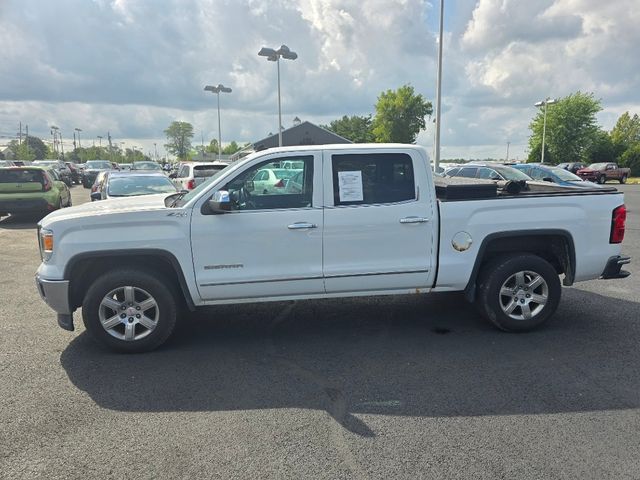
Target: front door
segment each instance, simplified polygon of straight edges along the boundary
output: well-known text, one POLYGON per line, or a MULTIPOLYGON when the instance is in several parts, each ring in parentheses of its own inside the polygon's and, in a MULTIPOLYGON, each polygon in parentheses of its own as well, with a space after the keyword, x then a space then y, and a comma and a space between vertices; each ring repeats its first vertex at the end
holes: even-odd
POLYGON ((228 191, 232 204, 232 211, 224 214, 211 214, 200 206, 194 209, 192 220, 192 246, 196 279, 201 297, 208 301, 221 301, 240 298, 282 297, 324 293, 322 274, 322 241, 323 219, 321 182, 322 166, 320 153, 304 152, 304 155, 287 154, 273 155, 254 160, 219 189, 228 191), (288 189, 288 182, 282 181, 283 187, 276 190, 256 188, 254 179, 261 172, 272 172, 280 168, 283 161, 296 161, 301 166, 296 173, 302 178, 302 184, 288 189))
POLYGON ((434 233, 437 227, 437 220, 431 191, 425 188, 420 191, 416 185, 430 185, 427 175, 428 162, 415 150, 407 149, 406 153, 395 151, 384 152, 378 149, 369 152, 355 152, 343 151, 325 152, 324 177, 325 214, 324 233, 324 265, 325 287, 327 293, 391 291, 405 292, 410 290, 430 288, 434 278, 434 233))

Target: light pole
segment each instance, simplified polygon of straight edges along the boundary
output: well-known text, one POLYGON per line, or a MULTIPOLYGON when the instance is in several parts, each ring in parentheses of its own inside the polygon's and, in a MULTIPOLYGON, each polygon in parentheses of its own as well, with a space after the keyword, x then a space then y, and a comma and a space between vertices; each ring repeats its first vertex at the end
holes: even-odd
POLYGON ((220 105, 220 93, 231 93, 232 89, 228 87, 223 86, 221 83, 216 86, 209 85, 205 86, 204 90, 209 91, 217 95, 217 103, 218 125, 218 162, 221 158, 221 128, 220 105))
POLYGON ((57 145, 57 133, 59 129, 59 127, 53 125, 50 127, 53 140, 53 149, 57 157, 58 152, 57 145))
POLYGON ((154 157, 156 162, 158 162, 158 154, 157 149, 157 145, 154 141, 154 157))
POLYGON ((443 24, 444 0, 440 0, 440 7, 439 32, 438 56, 437 73, 436 96, 436 121, 435 142, 434 151, 435 149, 434 170, 437 172, 439 168, 440 158, 440 143, 441 121, 441 100, 442 78, 442 67, 443 45, 443 24))
POLYGON ((103 137, 99 135, 97 137, 99 140, 99 145, 101 149, 101 141, 103 137))
POLYGON ((508 162, 509 158, 509 151, 510 143, 508 140, 507 145, 506 154, 505 163, 508 162))
POLYGON ((74 128, 74 129, 77 133, 78 144, 78 148, 82 149, 81 148, 80 133, 81 131, 82 133, 82 129, 78 128, 74 128))
POLYGON ((268 61, 275 61, 277 64, 277 75, 278 97, 278 124, 279 122, 278 132, 279 146, 282 146, 282 131, 281 108, 281 99, 280 76, 280 70, 279 61, 281 57, 285 59, 294 60, 298 57, 297 53, 293 52, 285 45, 281 45, 281 47, 277 50, 271 48, 263 47, 261 49, 257 55, 266 57, 268 61))
POLYGON ((541 159, 541 163, 544 163, 545 138, 546 136, 546 127, 547 105, 558 103, 556 99, 552 99, 548 96, 545 100, 535 103, 534 106, 539 107, 544 106, 543 121, 543 134, 542 138, 541 159))

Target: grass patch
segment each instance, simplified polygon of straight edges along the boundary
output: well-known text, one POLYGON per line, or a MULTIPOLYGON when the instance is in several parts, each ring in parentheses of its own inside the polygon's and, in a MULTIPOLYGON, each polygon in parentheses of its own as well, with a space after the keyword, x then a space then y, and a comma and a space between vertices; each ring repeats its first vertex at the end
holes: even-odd
POLYGON ((627 180, 627 184, 633 184, 640 185, 640 177, 629 177, 627 180))

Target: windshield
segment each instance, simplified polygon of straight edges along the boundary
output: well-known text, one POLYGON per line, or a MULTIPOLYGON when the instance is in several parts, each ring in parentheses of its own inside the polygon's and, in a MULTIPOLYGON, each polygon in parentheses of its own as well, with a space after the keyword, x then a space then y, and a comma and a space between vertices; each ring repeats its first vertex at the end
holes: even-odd
POLYGON ((174 206, 180 206, 184 205, 192 199, 196 197, 199 193, 208 188, 209 185, 214 182, 228 169, 233 165, 229 165, 217 172, 195 188, 187 193, 181 197, 176 201, 174 206))
POLYGON ((529 176, 517 169, 509 167, 491 167, 501 175, 507 180, 520 181, 525 180, 523 181, 528 181, 533 180, 529 176))
POLYGON ((136 162, 131 166, 131 170, 160 170, 163 168, 158 163, 152 162, 136 162))
POLYGON ((173 183, 167 177, 157 176, 132 175, 130 176, 117 176, 109 178, 107 191, 108 195, 112 197, 133 196, 174 192, 177 190, 173 183))
POLYGON ((560 168, 549 168, 549 171, 559 178, 560 180, 567 181, 584 181, 580 177, 574 174, 567 170, 560 168))
POLYGON ((107 161, 87 161, 85 165, 86 170, 87 169, 111 169, 112 165, 107 161))

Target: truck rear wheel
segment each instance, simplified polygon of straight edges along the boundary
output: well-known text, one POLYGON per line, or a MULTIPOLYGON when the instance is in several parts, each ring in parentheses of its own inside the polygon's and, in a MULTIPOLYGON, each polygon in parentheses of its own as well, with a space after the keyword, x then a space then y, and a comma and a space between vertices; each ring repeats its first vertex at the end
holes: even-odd
POLYGON ((549 319, 557 309, 561 295, 561 287, 559 277, 553 266, 541 257, 530 254, 513 254, 499 257, 483 267, 484 272, 481 276, 478 286, 477 304, 482 315, 502 330, 512 332, 524 332, 537 328, 549 319))
POLYGON ((128 269, 118 269, 106 273, 95 280, 86 293, 82 307, 83 321, 88 332, 99 342, 114 350, 129 353, 138 353, 152 350, 163 344, 171 335, 175 327, 176 319, 176 299, 161 276, 144 271, 128 269))

